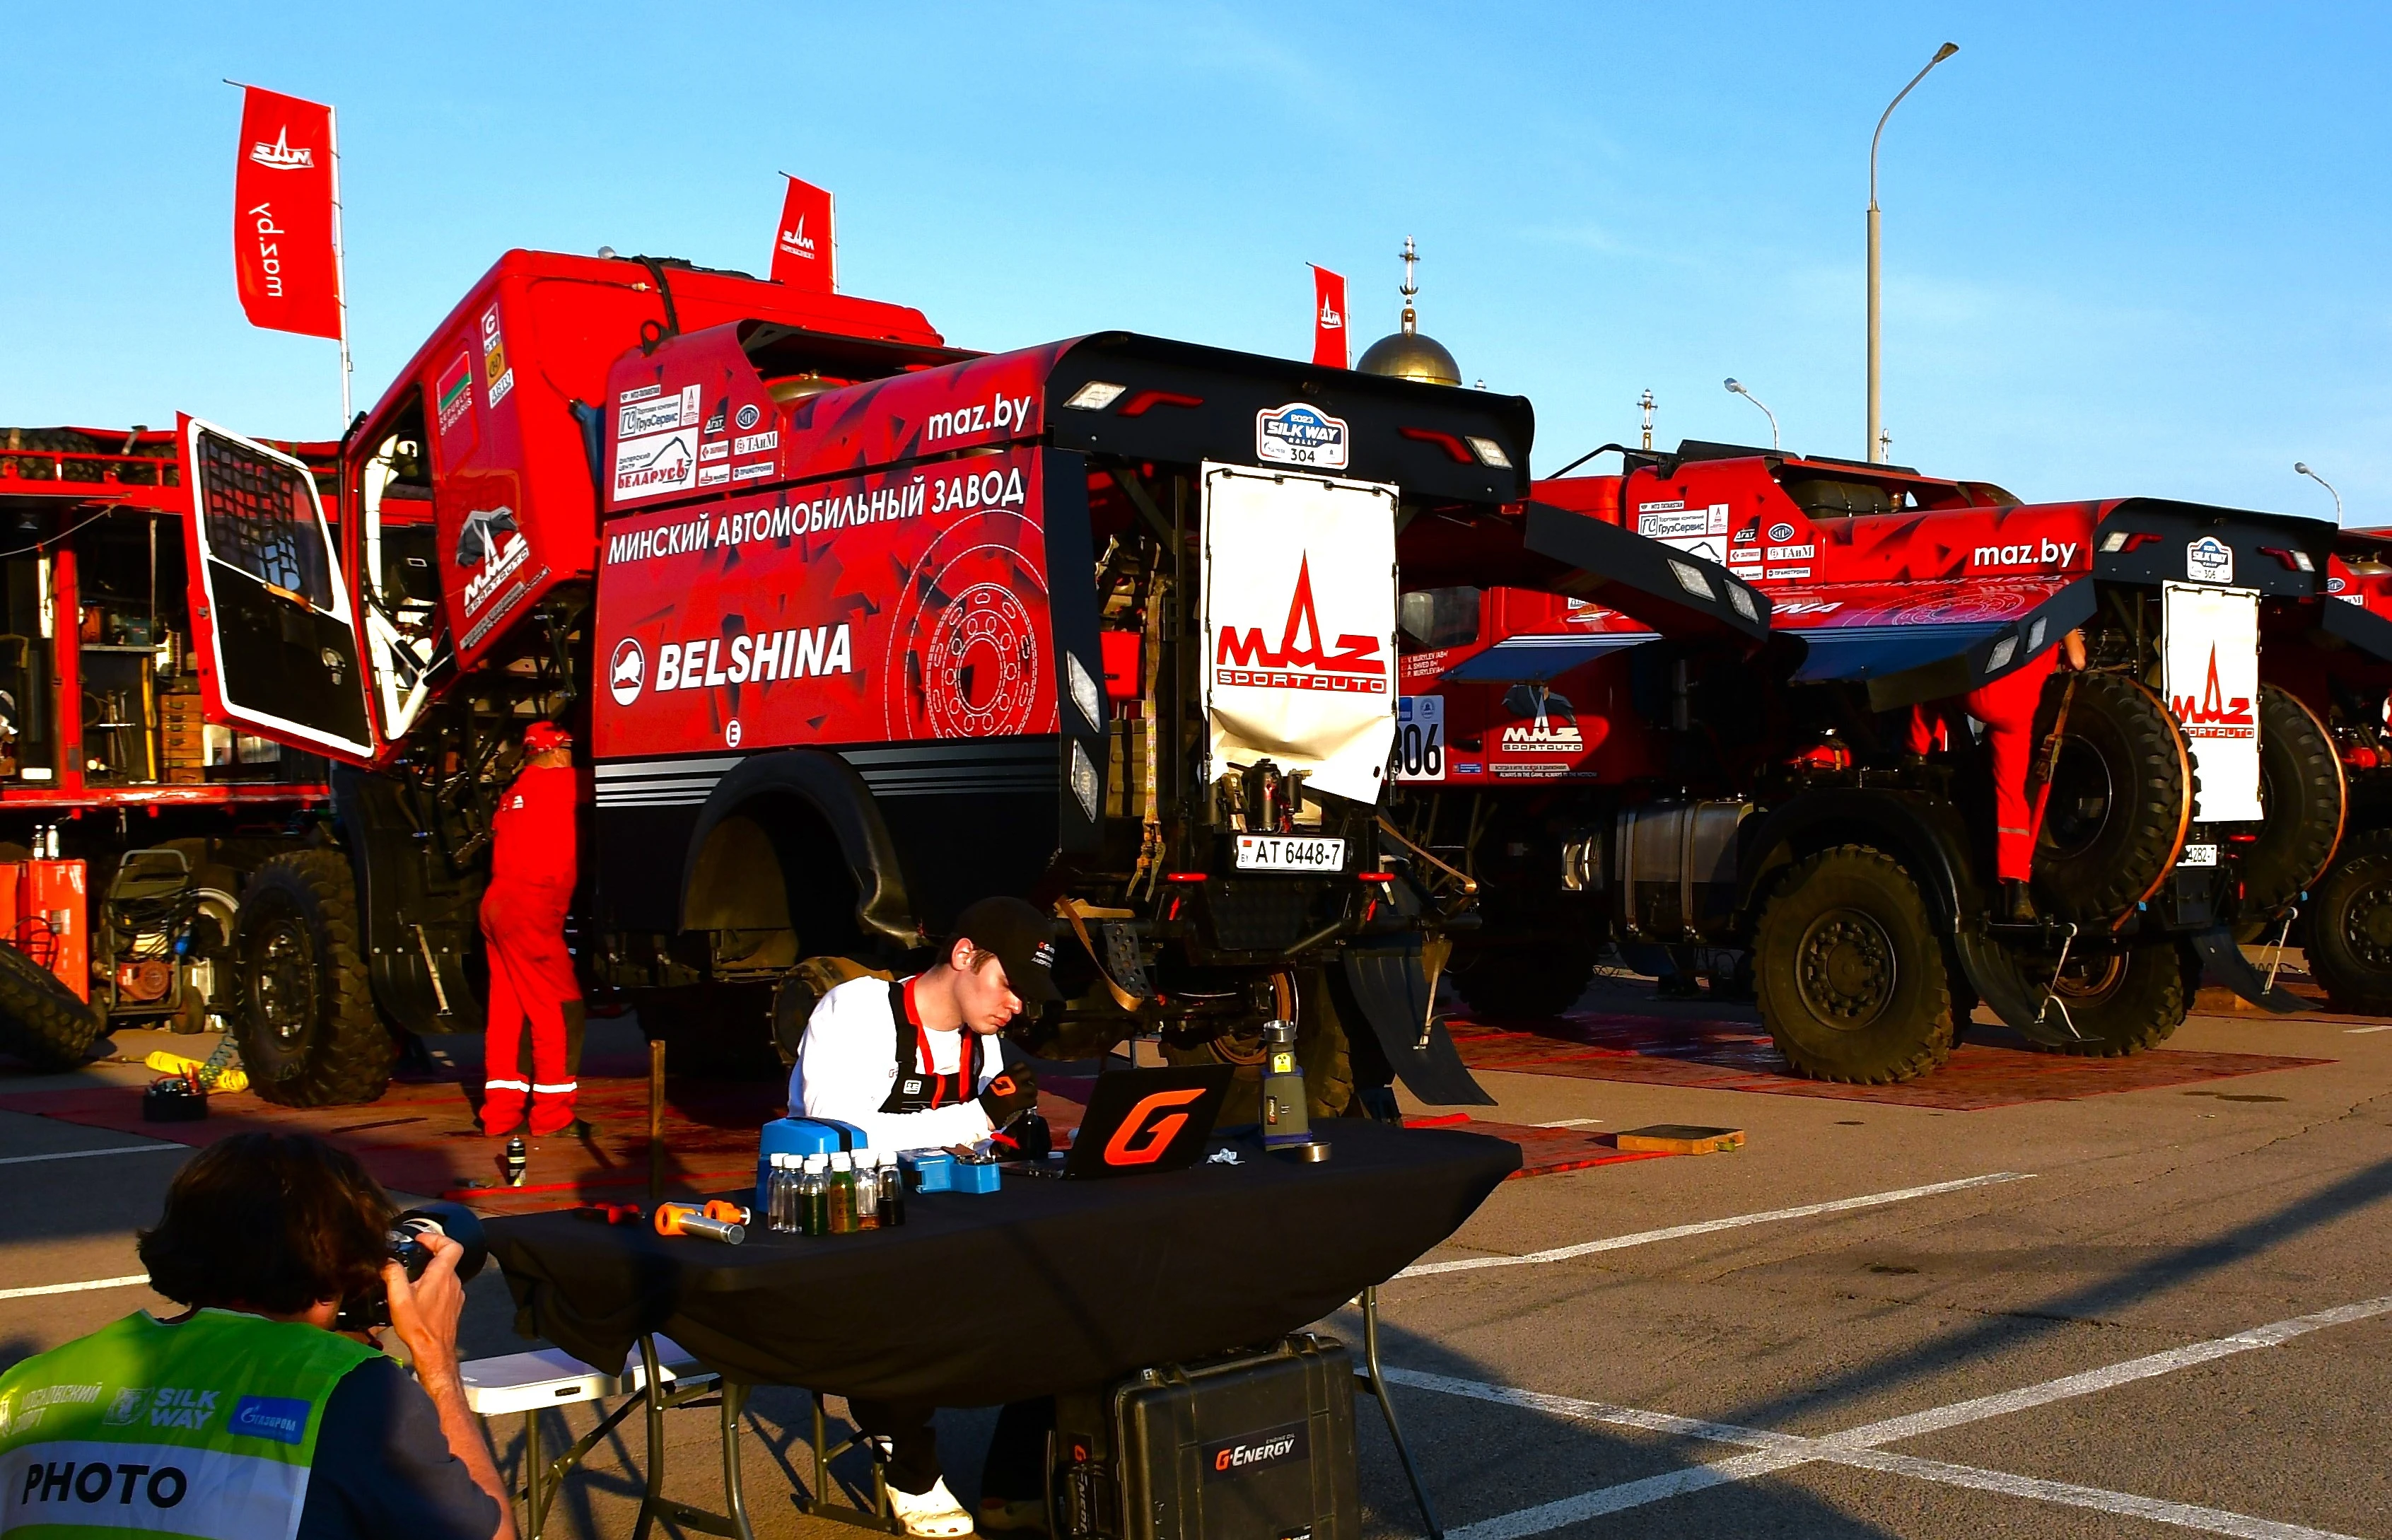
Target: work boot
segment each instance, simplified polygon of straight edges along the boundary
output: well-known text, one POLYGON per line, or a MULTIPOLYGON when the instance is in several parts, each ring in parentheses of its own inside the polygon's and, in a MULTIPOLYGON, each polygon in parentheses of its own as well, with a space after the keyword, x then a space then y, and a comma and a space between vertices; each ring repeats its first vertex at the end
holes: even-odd
POLYGON ((2003 879, 2000 918, 2010 923, 2034 923, 2038 917, 2032 899, 2027 880, 2003 879))

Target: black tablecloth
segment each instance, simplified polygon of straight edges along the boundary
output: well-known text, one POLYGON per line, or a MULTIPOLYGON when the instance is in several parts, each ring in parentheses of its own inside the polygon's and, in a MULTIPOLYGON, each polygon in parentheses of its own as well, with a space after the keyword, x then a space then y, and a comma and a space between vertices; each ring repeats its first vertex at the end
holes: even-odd
POLYGON ((774 1235, 756 1227, 737 1248, 557 1212, 490 1220, 488 1237, 518 1304, 518 1325, 601 1367, 623 1363, 642 1332, 662 1332, 734 1382, 791 1384, 835 1393, 968 1407, 1093 1386, 1135 1370, 1273 1340, 1332 1312, 1365 1287, 1384 1281, 1451 1233, 1521 1160, 1517 1146, 1485 1135, 1338 1120, 1322 1126, 1334 1155, 1322 1165, 1288 1164, 1244 1144, 1241 1165, 1204 1164, 1177 1173, 1084 1182, 1012 1176, 996 1194, 913 1194, 905 1227, 832 1238, 774 1235))

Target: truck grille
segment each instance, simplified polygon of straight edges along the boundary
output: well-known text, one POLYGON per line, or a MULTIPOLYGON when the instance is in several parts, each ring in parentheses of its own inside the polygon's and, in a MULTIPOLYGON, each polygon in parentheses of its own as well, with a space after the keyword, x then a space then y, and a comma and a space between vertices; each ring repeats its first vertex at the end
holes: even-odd
POLYGON ((1207 893, 1208 915, 1216 944, 1222 950, 1282 952, 1328 920, 1323 902, 1328 886, 1320 881, 1285 877, 1221 880, 1207 893))

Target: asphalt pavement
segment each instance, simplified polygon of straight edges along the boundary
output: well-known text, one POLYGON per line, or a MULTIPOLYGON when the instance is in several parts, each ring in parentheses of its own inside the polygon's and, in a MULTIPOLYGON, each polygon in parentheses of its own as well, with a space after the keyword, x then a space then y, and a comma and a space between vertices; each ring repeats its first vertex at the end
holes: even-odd
MULTIPOLYGON (((2212 1533, 2284 1540, 2324 1533, 2392 1538, 2392 1441, 2382 1410, 2392 1380, 2392 1022, 2196 1014, 2170 1048, 2307 1056, 2333 1063, 2198 1084, 1969 1111, 1517 1074, 1487 1075, 1500 1120, 1613 1129, 1663 1122, 1744 1128, 1742 1152, 1620 1164, 1505 1183, 1458 1235, 1380 1291, 1392 1395, 1447 1533, 1456 1540, 1528 1537, 2130 1537, 2212 1533)), ((0 1111, 0 1364, 162 1301, 139 1282, 133 1243, 187 1152, 141 1138, 0 1111)), ((810 1410, 800 1392, 764 1390, 752 1401, 741 1444, 751 1514, 760 1535, 852 1533, 794 1508, 810 1410)), ((550 1524, 551 1534, 627 1534, 639 1488, 644 1438, 635 1418, 595 1448, 550 1524)), ((1418 1534, 1423 1525, 1373 1404, 1358 1403, 1367 1535, 1418 1534)), ((669 1413, 670 1491, 702 1507, 720 1501, 713 1407, 669 1413)), ((503 1283, 492 1273, 472 1285, 464 1346, 468 1357, 521 1351, 503 1283)), ((143 1077, 141 1053, 196 1041, 126 1032, 114 1038, 123 1064, 95 1064, 72 1080, 0 1075, 0 1092, 143 1077)), ((945 1414, 942 1442, 956 1487, 969 1496, 990 1413, 945 1414)), ((544 1414, 550 1450, 594 1421, 585 1405, 544 1414)), ((503 1467, 521 1465, 522 1421, 493 1426, 503 1467)), ((1324 1325, 1359 1344, 1352 1312, 1324 1325)))

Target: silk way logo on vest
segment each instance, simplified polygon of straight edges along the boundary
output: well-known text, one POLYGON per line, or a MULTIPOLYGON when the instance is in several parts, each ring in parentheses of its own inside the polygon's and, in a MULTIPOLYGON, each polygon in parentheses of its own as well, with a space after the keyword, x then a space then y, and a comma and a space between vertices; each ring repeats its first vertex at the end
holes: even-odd
POLYGON ((2249 698, 2242 697, 2224 698, 2220 684, 2216 645, 2212 644, 2205 687, 2198 701, 2191 696, 2176 697, 2170 701, 2171 709, 2184 725, 2188 738, 2222 739, 2249 739, 2256 737, 2256 722, 2249 698))
POLYGON ((306 147, 293 148, 287 144, 287 126, 279 130, 274 143, 258 142, 254 145, 249 157, 254 163, 269 168, 280 170, 311 168, 313 164, 312 149, 306 147))
POLYGON ((1248 628, 1242 637, 1234 626, 1222 624, 1216 643, 1216 683, 1226 685, 1386 694, 1388 667, 1380 653, 1380 637, 1342 633, 1333 650, 1324 646, 1309 577, 1308 554, 1302 558, 1285 628, 1276 650, 1266 645, 1261 627, 1248 628))
POLYGON ((780 236, 781 249, 786 254, 811 259, 816 256, 816 247, 814 240, 807 235, 804 228, 805 217, 801 215, 798 219, 795 228, 782 231, 780 236))

